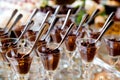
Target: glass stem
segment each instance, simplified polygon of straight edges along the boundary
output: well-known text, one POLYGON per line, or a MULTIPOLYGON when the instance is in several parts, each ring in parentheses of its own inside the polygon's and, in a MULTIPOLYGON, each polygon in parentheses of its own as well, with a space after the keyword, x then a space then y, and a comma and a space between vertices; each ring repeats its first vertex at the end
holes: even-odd
POLYGON ((72 70, 72 59, 70 57, 69 62, 69 70, 72 70))
POLYGON ((119 58, 115 58, 114 61, 115 59, 115 64, 114 62, 113 66, 114 68, 119 61, 119 58))
POLYGON ((90 80, 91 73, 90 69, 91 71, 91 63, 86 63, 85 65, 84 72, 83 76, 84 80, 90 80))
POLYGON ((25 78, 24 77, 20 77, 20 80, 25 80, 25 78))
POLYGON ((69 54, 70 55, 69 58, 69 70, 72 70, 73 66, 73 59, 74 55, 71 51, 69 54))
POLYGON ((27 74, 25 75, 21 75, 20 73, 19 78, 18 80, 28 80, 28 75, 27 74))
POLYGON ((53 80, 54 74, 54 72, 52 71, 47 71, 48 76, 49 80, 53 80))

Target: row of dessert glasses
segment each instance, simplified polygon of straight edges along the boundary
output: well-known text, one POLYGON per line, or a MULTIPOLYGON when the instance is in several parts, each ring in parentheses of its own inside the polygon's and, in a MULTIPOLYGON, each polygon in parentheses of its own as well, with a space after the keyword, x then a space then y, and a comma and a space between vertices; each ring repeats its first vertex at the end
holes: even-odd
MULTIPOLYGON (((30 65, 31 65, 33 59, 33 55, 27 57, 22 57, 24 54, 23 53, 27 53, 31 49, 31 44, 28 44, 27 41, 25 40, 25 42, 22 43, 22 46, 18 46, 17 48, 14 48, 14 46, 11 48, 11 46, 10 46, 12 43, 11 41, 13 41, 13 42, 17 40, 15 40, 10 38, 10 39, 3 39, 3 40, 7 40, 7 41, 5 41, 5 45, 3 46, 2 47, 1 50, 4 50, 4 47, 6 51, 6 48, 5 47, 7 46, 8 49, 7 49, 7 52, 4 53, 7 53, 7 55, 5 57, 7 56, 7 58, 6 59, 8 59, 9 62, 10 62, 12 69, 14 73, 18 73, 22 75, 17 75, 20 76, 20 80, 23 80, 27 78, 23 78, 24 75, 23 74, 27 74, 30 68, 30 65), (9 43, 9 40, 11 43, 9 43), (9 43, 9 44, 6 44, 6 43, 9 43), (16 54, 18 55, 16 56, 16 54), (22 77, 21 76, 22 76, 22 77)), ((81 55, 81 58, 83 60, 83 64, 84 62, 87 62, 87 63, 85 63, 86 64, 86 67, 90 66, 90 65, 88 65, 88 62, 92 62, 94 58, 94 57, 98 48, 99 45, 97 43, 95 43, 95 40, 91 38, 84 38, 82 39, 82 38, 78 39, 78 41, 77 41, 77 45, 76 45, 76 41, 75 41, 76 40, 76 36, 74 37, 74 35, 72 35, 70 33, 72 33, 70 31, 69 36, 65 38, 65 44, 63 45, 62 49, 64 48, 66 50, 70 51, 70 53, 69 56, 70 56, 71 54, 73 54, 73 51, 75 51, 75 47, 77 47, 78 48, 81 55), (69 44, 73 46, 69 46, 69 44), (66 46, 66 48, 63 47, 66 46), (75 40, 74 39, 75 39, 75 40), (72 51, 72 52, 71 51, 72 51)), ((51 76, 50 75, 54 76, 52 74, 53 74, 53 71, 57 69, 57 66, 58 66, 60 59, 64 59, 64 58, 60 58, 61 55, 67 55, 67 54, 61 54, 61 51, 58 50, 54 50, 56 48, 53 46, 53 44, 50 44, 50 42, 49 43, 48 42, 46 42, 50 46, 50 48, 47 48, 46 44, 39 45, 39 47, 37 49, 39 49, 39 50, 37 50, 38 51, 38 57, 40 57, 41 61, 43 65, 42 67, 44 67, 44 69, 49 70, 49 73, 47 73, 45 72, 45 74, 47 74, 47 76, 49 76, 49 79, 52 80, 53 78, 50 78, 51 76), (53 49, 51 49, 53 47, 53 49)), ((89 80, 90 78, 87 76, 86 75, 88 75, 88 70, 90 69, 86 68, 84 72, 87 73, 87 74, 85 74, 85 80, 87 80, 88 79, 89 80)), ((70 64, 71 64, 72 61, 71 61, 72 60, 71 57, 69 57, 68 63, 70 61, 70 64)), ((67 70, 71 70, 73 68, 74 69, 74 67, 73 67, 72 68, 70 67, 70 69, 67 70)), ((69 65, 69 66, 72 66, 72 65, 69 65)), ((30 43, 32 43, 31 41, 30 43)), ((66 51, 64 53, 66 53, 66 51)), ((18 77, 17 80, 18 80, 18 77)), ((2 40, 1 41, 2 42, 2 40)), ((36 53, 34 52, 34 53, 36 53)), ((60 64, 62 66, 62 65, 60 64)), ((65 23, 66 24, 66 23, 65 23)), ((57 34, 56 34, 57 35, 57 34)), ((58 37, 58 36, 57 37, 58 37)), ((4 41, 3 41, 4 42, 4 41)), ((29 41, 28 41, 29 42, 29 41)), ((2 43, 1 43, 2 44, 2 43)), ((21 45, 21 44, 20 44, 21 45)), ((57 44, 58 45, 58 44, 57 44)), ((16 47, 16 46, 15 47, 16 47)), ((74 55, 73 56, 74 56, 74 55)), ((40 64, 41 65, 41 64, 40 64)), ((79 66, 79 65, 78 66, 79 66)), ((58 68, 59 69, 59 68, 58 68)), ((48 72, 48 71, 47 71, 48 72)), ((89 75, 90 76, 90 75, 89 75)))

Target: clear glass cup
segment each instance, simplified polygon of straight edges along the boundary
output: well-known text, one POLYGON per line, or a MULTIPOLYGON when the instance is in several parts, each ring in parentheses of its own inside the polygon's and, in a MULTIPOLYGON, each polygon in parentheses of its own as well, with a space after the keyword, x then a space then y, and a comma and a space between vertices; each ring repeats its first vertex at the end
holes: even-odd
POLYGON ((3 69, 4 70, 4 73, 3 73, 4 77, 8 77, 8 76, 11 76, 14 71, 11 69, 10 65, 11 66, 8 59, 6 58, 6 52, 13 48, 12 48, 21 47, 24 45, 25 46, 25 45, 28 46, 26 45, 24 40, 21 40, 18 42, 18 44, 15 45, 10 45, 13 44, 17 40, 17 38, 2 38, 2 39, 0 39, 0 44, 1 46, 0 46, 0 53, 1 53, 1 57, 2 57, 3 69), (21 45, 23 45, 21 46, 21 45))
POLYGON ((69 63, 69 69, 71 69, 72 71, 73 67, 72 66, 74 62, 73 59, 74 55, 75 57, 76 51, 75 53, 76 49, 76 42, 75 44, 76 40, 76 35, 75 34, 72 34, 68 35, 69 36, 65 39, 64 43, 65 51, 66 49, 65 53, 69 60, 68 59, 69 63))
POLYGON ((105 37, 104 40, 106 44, 107 49, 109 54, 108 54, 111 59, 112 59, 113 63, 111 66, 114 68, 115 68, 117 63, 119 62, 120 56, 120 39, 117 37, 113 37, 112 39, 109 35, 109 37, 105 37))
MULTIPOLYGON (((45 70, 44 72, 43 67, 41 60, 39 56, 39 53, 36 48, 41 45, 46 44, 46 42, 41 40, 39 40, 36 45, 34 50, 32 51, 35 53, 33 59, 32 65, 33 64, 32 66, 31 64, 31 71, 30 69, 31 72, 37 74, 35 73, 39 73, 40 80, 41 79, 45 78, 44 77, 45 70), (36 68, 36 69, 33 68, 37 67, 36 68), (40 66, 37 66, 38 65, 40 66)), ((29 36, 27 39, 27 40, 29 43, 31 47, 32 47, 36 38, 36 35, 32 35, 33 36, 29 36)), ((35 78, 36 78, 36 77, 35 76, 35 78)))
POLYGON ((48 75, 49 80, 55 80, 53 78, 59 63, 60 57, 60 50, 58 49, 53 48, 55 49, 52 48, 54 47, 53 44, 50 44, 52 45, 48 47, 47 45, 42 45, 37 48, 37 50, 41 59, 43 65, 45 70, 46 70, 46 74, 48 75))
POLYGON ((83 68, 84 72, 83 70, 83 75, 82 76, 84 80, 90 80, 91 78, 92 73, 93 75, 92 69, 91 69, 93 65, 92 63, 94 59, 94 57, 95 57, 100 46, 100 42, 95 43, 96 40, 91 38, 78 38, 76 43, 78 47, 79 53, 80 53, 83 65, 84 65, 83 68))
POLYGON ((59 27, 55 26, 55 28, 51 31, 50 36, 51 36, 52 42, 57 44, 60 43, 61 39, 62 41, 61 33, 61 29, 59 27))
POLYGON ((24 57, 21 57, 24 55, 28 53, 31 49, 32 48, 26 47, 22 48, 20 47, 18 48, 14 48, 9 50, 6 54, 6 56, 9 61, 14 72, 15 74, 16 72, 17 80, 28 80, 29 78, 29 72, 33 57, 32 55, 24 57))

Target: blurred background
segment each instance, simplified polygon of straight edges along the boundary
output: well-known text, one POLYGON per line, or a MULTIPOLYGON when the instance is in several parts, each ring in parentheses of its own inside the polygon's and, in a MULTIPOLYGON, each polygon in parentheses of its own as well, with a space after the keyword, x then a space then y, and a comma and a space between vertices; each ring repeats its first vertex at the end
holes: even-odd
MULTIPOLYGON (((84 13, 88 13, 90 16, 92 12, 97 8, 101 9, 100 10, 99 15, 94 19, 93 24, 94 24, 98 27, 101 27, 102 25, 105 21, 107 16, 113 11, 115 12, 115 15, 114 20, 117 22, 115 23, 117 24, 113 25, 117 27, 108 31, 108 32, 110 35, 112 30, 113 32, 111 33, 115 34, 120 33, 120 31, 118 31, 119 27, 120 15, 119 16, 120 8, 120 0, 6 0, 0 0, 0 18, 1 16, 0 22, 0 26, 4 25, 11 14, 11 13, 14 9, 18 9, 20 13, 22 13, 24 16, 20 22, 19 21, 18 25, 24 24, 26 23, 24 23, 34 8, 38 8, 40 13, 46 13, 49 9, 51 12, 55 12, 54 11, 56 7, 56 5, 60 5, 59 4, 64 6, 61 10, 61 14, 65 14, 69 8, 73 8, 73 10, 77 9, 79 6, 83 6, 83 10, 79 12, 79 14, 75 17, 75 21, 78 25, 80 21, 82 17, 82 16, 84 13), (64 1, 65 4, 61 3, 60 2, 60 1, 62 2, 64 1)), ((43 16, 38 15, 41 17, 43 16)))

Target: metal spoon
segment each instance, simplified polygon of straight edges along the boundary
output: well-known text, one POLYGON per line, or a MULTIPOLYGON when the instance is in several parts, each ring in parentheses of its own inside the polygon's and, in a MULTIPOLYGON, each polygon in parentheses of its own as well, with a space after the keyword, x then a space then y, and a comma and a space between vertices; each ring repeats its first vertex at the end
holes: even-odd
POLYGON ((12 19, 16 14, 18 11, 16 8, 12 13, 11 17, 10 18, 7 23, 3 29, 5 31, 8 25, 12 19))
POLYGON ((96 9, 92 14, 86 23, 87 26, 94 18, 98 13, 100 10, 98 9, 96 9))
POLYGON ((100 39, 101 39, 104 34, 110 27, 114 22, 115 21, 111 20, 106 24, 106 27, 104 28, 99 36, 95 41, 96 44, 100 39))
POLYGON ((89 15, 88 14, 84 14, 78 27, 75 34, 77 34, 77 33, 81 27, 88 17, 89 15))
MULTIPOLYGON (((34 21, 32 19, 31 21, 28 26, 29 26, 30 29, 34 24, 34 21)), ((18 38, 19 37, 16 32, 13 31, 16 38, 18 38)))
MULTIPOLYGON (((48 11, 44 19, 41 24, 41 26, 44 24, 50 15, 50 11, 48 11)), ((40 28, 41 28, 41 27, 40 26, 40 28)))
POLYGON ((53 25, 54 25, 55 20, 57 17, 58 11, 59 13, 60 6, 58 6, 55 11, 53 15, 52 21, 48 30, 43 40, 45 40, 48 36, 51 31, 54 27, 53 25))
POLYGON ((105 22, 103 26, 100 30, 100 32, 104 29, 108 22, 112 19, 115 14, 113 11, 109 16, 105 22))
POLYGON ((67 30, 63 38, 59 44, 55 49, 57 49, 61 46, 68 34, 75 24, 73 23, 71 23, 69 28, 67 30))
POLYGON ((35 46, 38 41, 40 37, 43 32, 44 29, 45 31, 45 28, 46 24, 44 24, 45 22, 48 18, 50 14, 50 12, 48 11, 42 23, 41 24, 40 29, 38 33, 37 38, 36 38, 34 43, 33 46, 29 52, 21 57, 22 58, 29 56, 35 47, 35 46))
POLYGON ((22 58, 28 57, 34 49, 42 33, 44 29, 46 24, 44 24, 43 23, 42 28, 43 29, 39 30, 36 40, 35 38, 35 41, 30 51, 26 54, 21 57, 22 58))
POLYGON ((79 7, 73 16, 74 17, 76 17, 83 7, 84 6, 79 6, 79 7))
POLYGON ((34 10, 31 15, 27 21, 27 23, 24 29, 19 37, 14 44, 16 44, 22 37, 27 30, 31 21, 31 20, 35 15, 38 11, 38 9, 34 9, 34 10))
MULTIPOLYGON (((102 32, 108 23, 113 17, 115 13, 113 11, 109 16, 105 22, 103 26, 98 32, 102 32)), ((89 38, 90 36, 89 32, 88 34, 87 32, 88 36, 89 38)))
POLYGON ((9 34, 9 31, 10 33, 12 29, 16 24, 23 16, 22 14, 19 14, 14 22, 10 28, 1 35, 0 36, 2 36, 6 34, 9 34))
POLYGON ((70 16, 71 10, 72 9, 69 9, 66 16, 65 20, 61 28, 61 29, 65 29, 64 28, 70 16))

